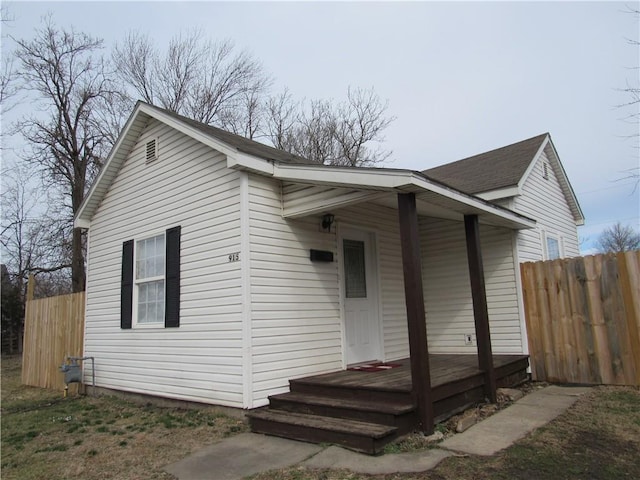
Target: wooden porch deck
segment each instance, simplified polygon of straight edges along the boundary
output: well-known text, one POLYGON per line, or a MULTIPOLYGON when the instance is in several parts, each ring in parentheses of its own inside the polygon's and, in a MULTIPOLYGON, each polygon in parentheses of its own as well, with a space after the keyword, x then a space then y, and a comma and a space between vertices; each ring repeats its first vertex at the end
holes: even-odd
MULTIPOLYGON (((270 407, 249 413, 252 431, 287 437, 305 441, 334 443, 371 454, 379 453, 385 444, 418 427, 418 418, 411 391, 411 373, 408 359, 392 362, 399 363, 399 367, 377 372, 357 371, 349 370, 302 378, 290 381, 290 392, 270 397, 270 407)), ((433 403, 436 421, 441 421, 476 403, 484 400, 484 374, 478 367, 477 355, 429 355, 433 403)), ((498 387, 513 386, 527 379, 528 356, 523 355, 494 355, 493 359, 498 387)))

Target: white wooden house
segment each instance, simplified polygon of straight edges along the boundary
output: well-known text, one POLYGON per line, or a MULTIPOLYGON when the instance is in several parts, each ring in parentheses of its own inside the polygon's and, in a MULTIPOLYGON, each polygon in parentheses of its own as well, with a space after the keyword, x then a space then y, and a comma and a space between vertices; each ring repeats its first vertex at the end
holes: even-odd
POLYGON ((408 325, 424 329, 425 318, 415 300, 425 309, 429 354, 476 354, 478 323, 473 304, 486 300, 490 330, 489 354, 526 354, 527 346, 519 284, 519 261, 549 256, 541 246, 555 235, 561 254, 577 254, 575 223, 583 218, 548 134, 525 142, 532 153, 524 170, 507 182, 473 190, 437 169, 423 173, 401 169, 332 167, 319 165, 139 101, 76 218, 75 226, 88 229, 87 295, 84 355, 95 357, 95 377, 98 387, 248 409, 268 405, 269 396, 289 391, 289 380, 343 370, 349 365, 371 361, 389 362, 409 357, 418 334, 408 335, 408 325), (479 226, 481 243, 480 276, 474 274, 466 257, 479 226), (472 294, 469 282, 478 276, 485 283, 472 294))

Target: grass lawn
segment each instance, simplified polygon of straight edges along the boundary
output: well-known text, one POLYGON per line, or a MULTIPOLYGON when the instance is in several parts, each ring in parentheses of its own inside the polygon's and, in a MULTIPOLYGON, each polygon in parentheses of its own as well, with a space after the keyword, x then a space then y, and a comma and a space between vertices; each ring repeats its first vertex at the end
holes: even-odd
POLYGON ((162 470, 165 465, 181 459, 193 452, 224 437, 246 430, 246 425, 240 420, 222 415, 212 408, 192 409, 187 410, 136 404, 112 397, 71 396, 64 399, 61 392, 20 385, 21 360, 16 357, 2 357, 1 476, 2 480, 61 479, 168 479, 175 478, 162 470))
MULTIPOLYGON (((1 478, 6 479, 169 479, 173 477, 162 470, 164 466, 220 439, 248 429, 243 422, 217 413, 214 408, 187 410, 136 404, 111 397, 92 398, 73 396, 64 400, 61 392, 22 386, 20 382, 20 358, 2 358, 2 441, 1 478)), ((640 479, 640 389, 628 387, 599 387, 578 400, 574 406, 554 421, 500 454, 490 457, 449 457, 433 470, 418 474, 398 474, 375 477, 337 470, 312 470, 296 467, 255 475, 251 480, 433 480, 456 479, 468 480, 511 479, 640 479)), ((414 442, 409 449, 427 448, 420 442, 414 442)))
POLYGON ((251 480, 360 480, 365 479, 388 480, 441 480, 450 479, 473 480, 520 480, 572 479, 590 480, 605 479, 611 480, 640 478, 640 389, 628 387, 597 387, 588 395, 583 396, 563 415, 503 452, 491 457, 464 456, 447 458, 433 470, 418 474, 402 474, 371 476, 336 470, 312 470, 296 467, 253 476, 251 480))

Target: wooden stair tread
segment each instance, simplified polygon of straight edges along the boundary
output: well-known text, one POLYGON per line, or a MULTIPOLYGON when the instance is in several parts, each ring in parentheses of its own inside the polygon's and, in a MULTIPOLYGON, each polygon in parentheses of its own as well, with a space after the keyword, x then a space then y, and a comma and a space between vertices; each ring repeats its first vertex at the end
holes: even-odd
POLYGON ((247 416, 251 419, 255 418, 260 420, 293 425, 339 433, 353 434, 374 439, 380 439, 396 433, 397 427, 376 424, 353 420, 297 413, 268 409, 247 412, 247 416))
MULTIPOLYGON (((362 382, 362 379, 354 375, 351 380, 338 376, 345 373, 342 371, 337 374, 333 373, 290 380, 290 385, 296 384, 310 386, 315 386, 329 388, 337 388, 346 390, 375 391, 406 393, 411 393, 411 385, 410 380, 400 376, 402 372, 397 373, 398 377, 397 382, 390 382, 391 374, 389 374, 385 377, 374 377, 375 373, 364 373, 370 377, 368 382, 362 382)), ((364 372, 346 372, 361 375, 364 372)))
POLYGON ((336 408, 341 408, 366 412, 384 413, 394 415, 400 415, 412 412, 416 408, 410 403, 374 402, 365 400, 347 399, 293 392, 271 396, 269 400, 283 401, 301 404, 306 404, 336 408))

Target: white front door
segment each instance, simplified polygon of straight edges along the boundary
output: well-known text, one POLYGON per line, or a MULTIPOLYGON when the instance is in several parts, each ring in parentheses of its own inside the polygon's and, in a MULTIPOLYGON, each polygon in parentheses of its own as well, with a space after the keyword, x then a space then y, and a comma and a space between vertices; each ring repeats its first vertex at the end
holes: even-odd
POLYGON ((345 230, 342 234, 343 290, 344 300, 346 353, 347 364, 352 364, 381 359, 380 324, 378 312, 377 282, 374 239, 372 234, 356 230, 345 230))

